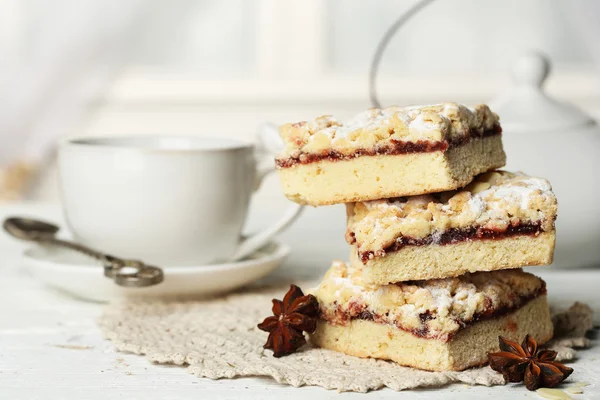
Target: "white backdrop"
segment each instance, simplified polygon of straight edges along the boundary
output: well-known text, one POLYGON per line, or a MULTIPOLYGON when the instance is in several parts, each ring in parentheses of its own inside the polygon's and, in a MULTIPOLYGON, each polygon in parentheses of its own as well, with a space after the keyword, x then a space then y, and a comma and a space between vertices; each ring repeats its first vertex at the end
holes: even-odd
MULTIPOLYGON (((381 33, 414 1, 381 0, 373 3, 356 0, 173 0, 168 2, 155 0, 0 0, 0 166, 7 170, 20 161, 46 166, 52 161, 54 142, 58 136, 77 133, 161 132, 180 131, 250 137, 261 120, 280 122, 327 112, 350 113, 368 105, 365 79, 370 58, 381 33)), ((400 31, 384 58, 380 85, 384 101, 397 103, 440 100, 485 101, 504 88, 507 68, 517 55, 530 47, 547 52, 556 64, 556 80, 550 85, 557 94, 595 111, 599 106, 597 67, 600 62, 599 29, 600 2, 589 0, 447 0, 435 2, 400 31)), ((29 195, 37 196, 45 192, 35 189, 29 195)), ((42 177, 40 186, 53 186, 42 177)))

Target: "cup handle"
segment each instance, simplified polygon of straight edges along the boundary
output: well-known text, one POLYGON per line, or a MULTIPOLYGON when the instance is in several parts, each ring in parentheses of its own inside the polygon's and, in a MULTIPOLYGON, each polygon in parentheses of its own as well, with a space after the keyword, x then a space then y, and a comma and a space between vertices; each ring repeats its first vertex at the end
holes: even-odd
MULTIPOLYGON (((287 209, 282 217, 274 223, 262 230, 248 237, 244 237, 237 250, 230 260, 235 261, 244 258, 257 250, 267 244, 272 237, 289 227, 299 216, 304 207, 293 202, 287 209)), ((258 137, 257 153, 262 154, 263 160, 259 160, 257 168, 256 189, 258 188, 265 177, 271 173, 275 172, 275 166, 273 161, 273 157, 276 151, 279 146, 278 142, 281 141, 273 124, 267 123, 260 126, 258 137)))

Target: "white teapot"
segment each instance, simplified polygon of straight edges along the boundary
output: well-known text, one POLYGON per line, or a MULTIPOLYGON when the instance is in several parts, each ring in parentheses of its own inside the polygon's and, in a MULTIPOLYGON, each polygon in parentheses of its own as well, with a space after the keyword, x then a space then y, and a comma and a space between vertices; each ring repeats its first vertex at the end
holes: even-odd
POLYGON ((530 175, 545 177, 550 181, 558 199, 557 242, 554 265, 562 267, 600 266, 600 128, 593 119, 574 107, 558 102, 545 94, 542 87, 550 69, 549 59, 538 53, 531 53, 518 60, 513 69, 515 87, 491 103, 491 108, 500 116, 503 129, 503 140, 508 159, 506 169, 512 171, 523 171, 530 175))

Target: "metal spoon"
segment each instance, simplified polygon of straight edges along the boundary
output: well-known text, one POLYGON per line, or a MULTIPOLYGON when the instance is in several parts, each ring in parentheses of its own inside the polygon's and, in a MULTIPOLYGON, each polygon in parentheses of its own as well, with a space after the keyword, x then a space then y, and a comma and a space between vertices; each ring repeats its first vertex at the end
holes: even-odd
POLYGON ((149 266, 138 260, 128 260, 122 259, 97 251, 85 246, 69 241, 56 238, 56 234, 60 228, 50 223, 33 219, 17 217, 6 218, 3 224, 3 228, 12 236, 22 240, 38 242, 42 244, 59 246, 71 249, 82 253, 98 260, 104 265, 104 276, 112 279, 118 285, 128 287, 145 287, 155 285, 161 283, 164 278, 162 269, 154 266, 149 266))

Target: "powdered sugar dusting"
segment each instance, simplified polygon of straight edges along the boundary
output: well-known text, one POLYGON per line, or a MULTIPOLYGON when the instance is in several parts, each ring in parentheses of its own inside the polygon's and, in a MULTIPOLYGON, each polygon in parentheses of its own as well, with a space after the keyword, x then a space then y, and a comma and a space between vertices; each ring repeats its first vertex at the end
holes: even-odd
POLYGON ((410 106, 402 108, 394 106, 383 109, 370 109, 360 113, 343 123, 338 123, 335 118, 328 116, 328 121, 334 121, 335 125, 319 130, 317 124, 313 123, 308 124, 316 133, 307 139, 311 142, 317 133, 324 134, 331 139, 334 144, 337 140, 348 138, 349 134, 358 130, 373 131, 377 130, 384 126, 392 126, 392 118, 396 118, 403 123, 410 132, 413 139, 418 139, 430 137, 432 131, 446 131, 451 127, 452 123, 450 116, 456 115, 461 108, 474 115, 478 110, 475 108, 470 108, 453 103, 444 103, 446 104, 410 106), (438 119, 432 119, 431 113, 437 115, 438 119))
MULTIPOLYGON (((489 211, 497 210, 498 207, 506 208, 507 204, 516 204, 522 208, 528 208, 530 199, 535 196, 554 197, 550 183, 546 179, 534 177, 530 177, 521 173, 513 173, 509 176, 510 173, 502 172, 511 179, 505 179, 501 183, 492 186, 488 189, 471 195, 468 201, 468 211, 479 217, 489 211), (505 204, 497 204, 499 200, 504 200, 505 204)), ((440 204, 441 210, 448 212, 452 212, 452 207, 448 201, 441 203, 431 195, 420 195, 416 196, 412 196, 402 199, 386 199, 367 201, 362 203, 368 209, 373 210, 388 211, 393 209, 399 212, 409 205, 426 209, 429 203, 435 203, 440 204)), ((373 218, 373 222, 377 223, 377 218, 373 218)), ((456 195, 462 191, 457 191, 456 195)))
POLYGON ((479 216, 485 212, 487 207, 485 202, 484 201, 481 197, 476 195, 471 198, 468 202, 471 212, 476 215, 479 216))
POLYGON ((533 177, 529 177, 521 173, 515 173, 516 179, 511 184, 493 187, 485 191, 478 193, 474 197, 482 199, 486 198, 497 199, 501 199, 511 203, 518 204, 520 208, 528 208, 530 201, 533 196, 554 196, 550 183, 546 179, 533 177))
POLYGON ((519 304, 521 298, 534 294, 543 287, 543 283, 539 278, 519 270, 509 270, 468 274, 452 278, 408 282, 378 286, 368 286, 363 283, 361 270, 341 262, 335 262, 317 289, 313 293, 327 312, 335 312, 340 307, 344 312, 357 314, 365 310, 371 312, 379 321, 383 320, 409 328, 417 328, 425 324, 433 337, 439 336, 457 331, 461 326, 460 321, 469 321, 478 313, 494 308, 513 307, 519 304))
POLYGON ((281 159, 298 156, 302 154, 321 154, 325 151, 332 150, 345 155, 355 154, 356 150, 389 147, 401 142, 429 142, 437 144, 468 138, 474 132, 481 133, 495 131, 499 126, 498 117, 485 105, 468 107, 454 103, 443 103, 432 105, 403 107, 393 106, 382 109, 368 109, 343 122, 330 115, 321 116, 313 120, 287 124, 280 127, 280 134, 285 144, 285 148, 276 158, 281 159))
MULTIPOLYGON (((390 119, 394 114, 394 109, 389 108, 387 109, 379 110, 373 109, 362 112, 335 129, 332 136, 333 140, 343 139, 347 138, 350 133, 359 130, 375 130, 380 128, 385 124, 390 124, 390 119)), ((404 123, 408 123, 407 119, 404 123)))
POLYGON ((461 190, 430 195, 412 196, 393 199, 384 199, 355 203, 348 221, 347 230, 353 233, 353 241, 361 252, 376 251, 390 246, 400 237, 419 238, 431 236, 434 244, 439 241, 441 234, 450 229, 482 227, 503 232, 508 226, 521 223, 539 224, 542 230, 548 232, 553 230, 557 209, 556 198, 548 181, 542 178, 531 177, 521 173, 514 173, 503 171, 496 171, 478 176, 471 184, 461 190))

